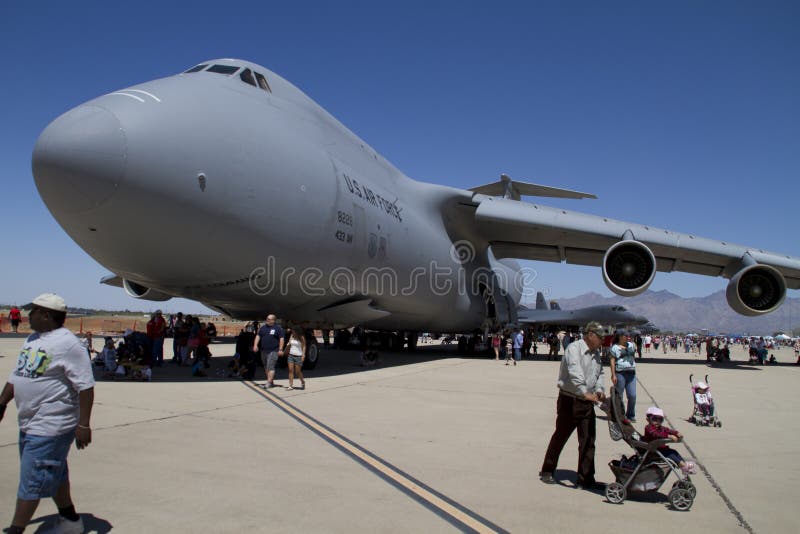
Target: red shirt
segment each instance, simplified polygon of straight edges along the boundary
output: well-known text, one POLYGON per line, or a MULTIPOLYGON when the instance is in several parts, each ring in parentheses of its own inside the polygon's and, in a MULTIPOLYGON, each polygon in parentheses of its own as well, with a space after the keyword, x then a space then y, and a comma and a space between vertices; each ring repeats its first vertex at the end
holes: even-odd
MULTIPOLYGON (((645 431, 643 441, 648 442, 660 439, 669 439, 670 436, 679 434, 678 432, 665 426, 656 427, 654 424, 649 424, 645 427, 645 431)), ((666 448, 665 444, 658 448, 666 448)))
POLYGON ((21 320, 21 313, 19 309, 15 307, 12 307, 9 313, 9 316, 11 320, 21 320))
POLYGON ((166 323, 165 319, 162 317, 156 317, 147 322, 147 335, 150 339, 154 339, 162 337, 165 335, 166 323))

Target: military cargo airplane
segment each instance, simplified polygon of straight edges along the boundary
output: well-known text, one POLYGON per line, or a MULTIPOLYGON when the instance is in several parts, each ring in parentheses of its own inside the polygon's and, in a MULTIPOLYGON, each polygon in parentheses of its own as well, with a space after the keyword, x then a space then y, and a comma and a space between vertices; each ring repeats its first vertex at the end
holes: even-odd
POLYGON ((101 282, 122 287, 132 297, 154 300, 185 296, 235 318, 255 318, 272 311, 288 321, 311 326, 341 327, 358 324, 375 330, 461 332, 515 322, 517 306, 525 286, 525 271, 515 259, 563 262, 600 267, 604 282, 616 295, 633 296, 647 290, 657 271, 678 271, 729 278, 727 301, 738 312, 749 316, 773 312, 783 301, 787 288, 800 288, 800 259, 749 247, 521 201, 521 197, 597 198, 587 193, 516 181, 503 174, 498 182, 468 190, 421 182, 409 178, 290 82, 258 64, 234 59, 208 60, 182 73, 105 94, 80 105, 55 119, 38 138, 31 161, 37 189, 52 215, 76 243, 111 272, 101 282))
POLYGON ((556 301, 551 301, 549 308, 542 292, 537 292, 536 309, 521 309, 517 311, 518 323, 525 325, 552 327, 580 327, 591 321, 599 321, 605 325, 612 326, 627 325, 625 326, 642 325, 649 323, 647 318, 633 314, 622 305, 600 305, 568 310, 562 310, 556 301))

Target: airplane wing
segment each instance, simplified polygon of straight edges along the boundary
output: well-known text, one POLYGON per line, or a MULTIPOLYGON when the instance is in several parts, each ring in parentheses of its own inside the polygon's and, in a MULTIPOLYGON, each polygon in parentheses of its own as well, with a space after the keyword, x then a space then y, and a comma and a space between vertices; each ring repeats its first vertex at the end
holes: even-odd
POLYGON ((746 315, 755 315, 772 311, 782 302, 786 288, 800 289, 800 259, 758 249, 623 221, 503 198, 474 194, 472 203, 477 230, 489 243, 496 258, 513 258, 567 263, 603 267, 603 276, 610 289, 620 295, 632 296, 645 290, 656 271, 669 272, 675 271, 729 278, 744 303, 743 307, 731 301, 730 284, 728 301, 735 310, 746 315), (640 271, 647 269, 648 257, 654 261, 649 273, 640 271))

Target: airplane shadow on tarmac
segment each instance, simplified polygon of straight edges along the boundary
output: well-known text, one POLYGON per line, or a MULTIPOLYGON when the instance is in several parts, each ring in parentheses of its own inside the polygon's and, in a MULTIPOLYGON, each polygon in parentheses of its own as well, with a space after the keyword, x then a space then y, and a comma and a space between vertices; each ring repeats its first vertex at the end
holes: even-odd
POLYGON ((765 364, 763 365, 750 363, 748 360, 731 360, 723 362, 711 361, 707 361, 704 357, 698 358, 654 357, 644 357, 646 358, 636 360, 637 365, 645 363, 668 364, 705 365, 711 368, 730 369, 735 369, 753 371, 759 371, 763 368, 776 367, 791 367, 795 366, 795 362, 778 362, 774 364, 765 364))
MULTIPOLYGON (((314 378, 359 373, 377 369, 414 364, 450 358, 454 354, 428 350, 434 347, 426 347, 413 353, 380 351, 377 365, 367 366, 361 365, 361 352, 357 350, 344 350, 322 349, 317 366, 312 370, 303 370, 303 376, 313 381, 314 378)), ((233 360, 233 356, 212 356, 209 368, 204 369, 205 377, 193 377, 191 367, 172 364, 165 350, 165 360, 162 366, 153 369, 153 383, 196 382, 229 382, 238 381, 238 378, 228 378, 229 369, 228 365, 233 360)), ((102 368, 95 367, 95 379, 101 382, 131 382, 130 378, 103 378, 102 368)), ((276 373, 276 381, 286 381, 287 371, 285 364, 281 368, 280 363, 276 373)), ((266 376, 260 361, 256 368, 254 380, 263 382, 266 376)), ((214 353, 215 346, 211 345, 210 350, 214 353)))
MULTIPOLYGON (((84 532, 91 533, 104 534, 109 532, 113 529, 113 525, 107 520, 97 517, 90 513, 80 513, 84 524, 84 532)), ((58 518, 58 514, 52 514, 32 519, 30 527, 41 522, 33 533, 41 533, 49 531, 53 526, 58 518)))

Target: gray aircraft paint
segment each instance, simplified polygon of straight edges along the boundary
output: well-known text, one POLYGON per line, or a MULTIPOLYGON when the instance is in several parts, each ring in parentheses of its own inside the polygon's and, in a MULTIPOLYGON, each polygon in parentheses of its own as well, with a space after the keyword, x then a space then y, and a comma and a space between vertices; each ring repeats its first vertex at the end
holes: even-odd
POLYGON ((204 62, 210 65, 233 65, 265 75, 270 91, 243 83, 238 73, 228 76, 207 72, 183 73, 107 94, 74 108, 52 122, 41 135, 33 152, 33 172, 38 190, 54 217, 76 243, 113 273, 103 282, 127 287, 145 298, 162 299, 178 296, 197 300, 237 318, 261 317, 268 309, 287 319, 312 325, 344 326, 359 323, 375 329, 464 332, 487 325, 487 308, 495 308, 495 323, 513 322, 520 292, 507 280, 520 270, 513 258, 601 265, 605 251, 620 240, 632 237, 653 249, 660 271, 676 270, 730 278, 752 262, 777 267, 789 288, 800 288, 800 259, 615 220, 520 202, 521 193, 584 199, 588 194, 503 179, 497 185, 482 186, 473 191, 420 182, 406 176, 292 84, 258 64, 228 59, 204 62), (364 274, 391 268, 398 284, 396 291, 379 291, 363 281, 364 274), (357 281, 338 292, 328 281, 345 267, 357 281), (298 276, 303 271, 325 282, 311 292, 298 276), (492 296, 469 290, 475 274, 492 296), (433 282, 465 290, 444 291, 433 282), (479 191, 504 193, 500 199, 479 191), (450 272, 436 277, 433 267, 450 272), (467 243, 464 255, 453 251, 467 243))
POLYGON ((562 310, 556 302, 552 301, 548 309, 543 293, 537 291, 536 309, 524 309, 518 310, 518 322, 522 324, 536 326, 580 327, 591 321, 597 321, 609 326, 628 325, 643 325, 649 322, 645 317, 635 315, 622 306, 616 305, 602 305, 592 306, 570 310, 562 310))

